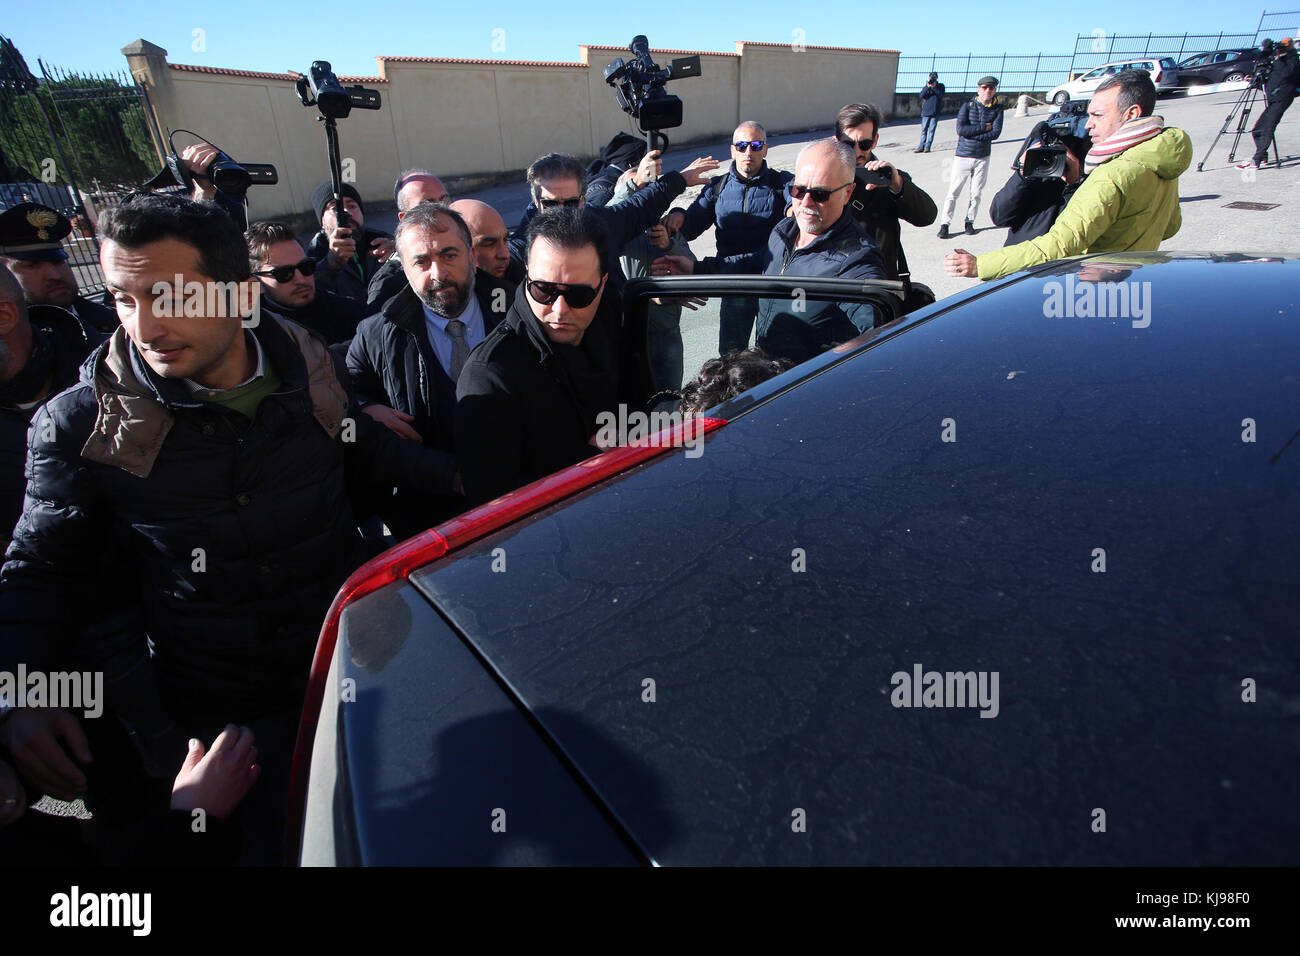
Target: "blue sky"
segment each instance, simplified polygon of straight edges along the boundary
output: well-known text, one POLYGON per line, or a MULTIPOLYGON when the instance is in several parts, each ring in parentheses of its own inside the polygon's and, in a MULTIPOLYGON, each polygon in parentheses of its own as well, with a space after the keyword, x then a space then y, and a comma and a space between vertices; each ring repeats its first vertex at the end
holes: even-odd
MULTIPOLYGON (((11 0, 0 18, 0 33, 11 38, 35 73, 38 57, 70 70, 119 71, 126 66, 119 48, 141 37, 168 49, 170 62, 273 72, 305 71, 314 58, 330 59, 339 74, 375 75, 377 55, 395 55, 574 61, 581 43, 625 45, 634 33, 646 32, 653 47, 733 52, 736 39, 787 43, 802 29, 806 44, 896 49, 907 55, 1031 53, 1070 53, 1076 33, 1254 33, 1263 8, 1210 0, 1159 0, 1141 5, 1130 0, 1101 0, 1087 4, 1048 1, 1015 5, 929 0, 924 3, 864 3, 860 0, 828 0, 806 4, 755 0, 741 17, 730 3, 653 4, 607 0, 473 3, 285 2, 234 0, 202 4, 163 3, 158 0, 58 0, 22 3, 11 0), (404 5, 414 13, 392 13, 404 5)), ((1296 9, 1294 0, 1274 9, 1296 9)))

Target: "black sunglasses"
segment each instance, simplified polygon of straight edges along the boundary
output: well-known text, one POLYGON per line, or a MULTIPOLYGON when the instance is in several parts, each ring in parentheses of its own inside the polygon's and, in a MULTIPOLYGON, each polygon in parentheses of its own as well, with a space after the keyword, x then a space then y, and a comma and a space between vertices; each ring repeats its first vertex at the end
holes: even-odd
POLYGON ((575 197, 567 199, 539 199, 537 202, 538 207, 543 210, 561 207, 572 208, 578 207, 582 201, 582 197, 575 197))
POLYGON ((810 195, 813 201, 820 204, 826 202, 833 193, 855 184, 851 182, 832 189, 818 188, 811 188, 799 185, 791 184, 789 188, 792 198, 796 200, 802 199, 806 195, 810 195))
POLYGON ((526 285, 529 295, 537 302, 543 305, 551 305, 562 295, 570 307, 580 309, 589 306, 600 292, 602 288, 576 284, 569 284, 532 280, 526 276, 526 285))
POLYGON ((855 140, 845 135, 841 135, 837 137, 841 143, 855 147, 858 151, 869 152, 872 148, 873 140, 869 139, 865 140, 855 140))
POLYGON ((740 152, 744 152, 750 149, 756 152, 763 150, 766 145, 764 141, 742 141, 740 142, 734 142, 732 145, 735 150, 740 152))
POLYGON ((310 258, 306 258, 296 264, 279 266, 253 273, 257 276, 268 276, 277 282, 284 283, 291 281, 295 271, 299 271, 305 276, 312 276, 317 269, 317 260, 310 258))

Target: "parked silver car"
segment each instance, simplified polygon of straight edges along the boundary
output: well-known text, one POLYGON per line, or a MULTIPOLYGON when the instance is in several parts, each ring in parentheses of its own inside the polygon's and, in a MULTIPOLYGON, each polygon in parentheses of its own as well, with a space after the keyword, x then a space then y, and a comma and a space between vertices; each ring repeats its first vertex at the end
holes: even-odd
POLYGON ((1059 108, 1072 100, 1089 100, 1097 87, 1110 76, 1126 70, 1144 70, 1150 74, 1158 95, 1178 88, 1179 76, 1177 64, 1169 57, 1156 58, 1140 57, 1101 65, 1052 89, 1045 98, 1059 108))

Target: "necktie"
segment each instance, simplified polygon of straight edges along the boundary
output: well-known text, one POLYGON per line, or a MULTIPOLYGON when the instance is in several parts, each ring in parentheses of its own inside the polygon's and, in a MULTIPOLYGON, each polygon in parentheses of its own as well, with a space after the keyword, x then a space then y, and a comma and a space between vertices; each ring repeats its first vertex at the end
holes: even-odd
POLYGON ((457 319, 450 319, 447 323, 447 332, 452 340, 452 349, 450 367, 450 377, 453 383, 457 382, 468 357, 469 351, 465 338, 466 324, 457 319))

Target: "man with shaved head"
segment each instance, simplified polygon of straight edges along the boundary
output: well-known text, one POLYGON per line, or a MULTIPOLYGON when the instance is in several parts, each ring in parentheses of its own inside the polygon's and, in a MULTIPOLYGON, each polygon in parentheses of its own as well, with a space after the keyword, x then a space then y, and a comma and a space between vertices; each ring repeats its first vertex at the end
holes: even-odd
MULTIPOLYGON (((732 165, 727 174, 714 178, 687 209, 673 208, 663 220, 671 234, 680 231, 687 240, 694 240, 711 226, 716 226, 717 255, 725 257, 756 253, 765 246, 772 228, 784 217, 789 200, 786 188, 794 177, 792 173, 770 169, 765 161, 768 151, 767 135, 761 124, 746 120, 734 130, 731 145, 732 165)), ((759 305, 757 297, 731 296, 721 302, 719 337, 719 354, 747 347, 759 305)))
POLYGON ((451 208, 460 214, 469 228, 472 239, 472 252, 477 268, 498 279, 516 284, 524 279, 524 271, 521 264, 512 265, 507 230, 502 216, 488 204, 472 199, 463 199, 451 203, 451 208))
MULTIPOLYGON (((727 272, 865 279, 886 279, 881 252, 846 207, 855 183, 856 159, 852 147, 830 138, 805 146, 796 160, 794 178, 789 187, 794 214, 782 220, 772 229, 766 246, 758 252, 739 256, 706 258, 694 263, 684 257, 666 256, 656 261, 652 270, 656 274, 674 274, 727 272)), ((869 305, 775 299, 760 301, 757 328, 757 345, 772 355, 787 358, 796 364, 874 327, 876 314, 869 305)))

